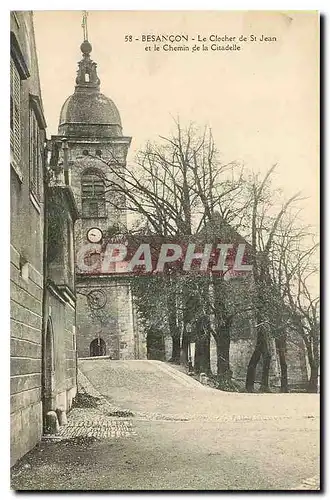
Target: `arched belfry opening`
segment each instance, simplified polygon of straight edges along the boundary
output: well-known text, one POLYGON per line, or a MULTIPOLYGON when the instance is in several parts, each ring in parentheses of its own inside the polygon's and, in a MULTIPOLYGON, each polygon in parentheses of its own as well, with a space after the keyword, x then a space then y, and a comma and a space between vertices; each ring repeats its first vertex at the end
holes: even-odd
POLYGON ((100 356, 105 356, 106 354, 106 344, 102 338, 98 337, 91 342, 90 347, 90 355, 91 357, 100 356))
POLYGON ((102 172, 96 169, 88 169, 83 174, 81 178, 81 190, 82 212, 82 217, 95 217, 97 218, 106 216, 105 184, 102 172))

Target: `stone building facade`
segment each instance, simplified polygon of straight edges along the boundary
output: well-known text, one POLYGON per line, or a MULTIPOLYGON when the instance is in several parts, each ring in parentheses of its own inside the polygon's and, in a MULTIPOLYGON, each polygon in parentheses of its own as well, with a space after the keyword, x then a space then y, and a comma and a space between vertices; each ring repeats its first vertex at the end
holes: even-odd
POLYGON ((35 445, 42 435, 42 388, 41 383, 42 361, 43 292, 44 271, 43 267, 44 247, 43 162, 43 146, 46 126, 42 111, 37 63, 33 33, 32 14, 11 13, 11 128, 10 133, 11 173, 11 453, 11 461, 15 461, 35 445))
POLYGON ((47 172, 47 182, 45 186, 45 216, 46 220, 45 249, 46 277, 44 295, 44 367, 43 371, 44 415, 46 430, 52 431, 48 416, 49 412, 68 411, 77 392, 77 363, 76 340, 76 300, 74 262, 74 225, 79 215, 70 183, 70 171, 66 155, 66 143, 62 144, 59 151, 56 144, 48 143, 48 147, 51 151, 50 158, 50 166, 47 172))
POLYGON ((119 176, 126 164, 126 159, 131 138, 123 135, 120 114, 113 101, 100 92, 100 80, 97 73, 96 64, 90 57, 92 46, 87 40, 81 44, 82 58, 79 63, 74 93, 66 99, 61 111, 58 134, 51 139, 56 142, 66 139, 68 147, 68 156, 72 174, 71 180, 73 191, 81 217, 75 225, 77 296, 77 347, 79 357, 99 356, 106 355, 113 359, 133 359, 141 357, 142 349, 136 327, 130 285, 127 280, 100 274, 91 275, 84 272, 79 261, 80 251, 87 245, 102 243, 106 235, 126 229, 125 199, 116 192, 115 183, 124 182, 119 176))
POLYGON ((47 429, 47 413, 61 410, 66 411, 70 406, 76 390, 76 360, 74 335, 75 331, 75 304, 74 273, 69 283, 58 274, 56 268, 60 253, 74 268, 73 239, 71 245, 68 235, 73 233, 73 224, 77 214, 70 188, 57 180, 50 186, 54 173, 48 164, 46 141, 46 124, 43 112, 33 25, 32 11, 19 12, 11 12, 10 19, 11 53, 10 64, 10 178, 11 200, 11 279, 10 288, 11 310, 11 362, 10 383, 11 405, 11 464, 15 462, 35 445, 47 429), (52 203, 61 204, 66 233, 59 231, 58 255, 49 259, 49 227, 53 222, 49 217, 52 203))

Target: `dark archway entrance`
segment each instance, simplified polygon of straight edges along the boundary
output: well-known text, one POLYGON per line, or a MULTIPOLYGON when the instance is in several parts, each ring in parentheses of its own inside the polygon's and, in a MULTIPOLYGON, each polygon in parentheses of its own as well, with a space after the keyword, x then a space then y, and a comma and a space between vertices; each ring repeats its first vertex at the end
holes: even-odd
POLYGON ((52 321, 50 316, 47 321, 46 331, 44 336, 43 343, 43 365, 42 376, 43 412, 44 430, 46 427, 46 420, 45 420, 47 412, 55 409, 54 406, 54 393, 53 395, 54 387, 55 364, 54 345, 54 337, 52 321))
POLYGON ((92 341, 90 345, 90 355, 91 357, 98 356, 105 356, 106 354, 106 345, 103 339, 101 338, 97 338, 92 341))
POLYGON ((163 333, 159 330, 155 329, 151 330, 150 328, 147 333, 147 359, 154 360, 158 360, 165 361, 165 346, 164 337, 163 333))

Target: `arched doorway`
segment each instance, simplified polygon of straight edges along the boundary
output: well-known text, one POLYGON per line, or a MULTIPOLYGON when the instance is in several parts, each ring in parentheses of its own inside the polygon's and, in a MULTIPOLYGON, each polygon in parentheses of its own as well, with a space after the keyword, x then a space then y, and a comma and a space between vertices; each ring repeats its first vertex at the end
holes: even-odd
POLYGON ((106 354, 106 345, 103 339, 101 338, 97 338, 93 340, 90 345, 90 355, 91 357, 98 356, 105 356, 106 354))
POLYGON ((44 426, 45 424, 45 417, 48 411, 54 410, 54 402, 53 398, 54 384, 55 362, 54 349, 54 337, 52 321, 50 316, 47 321, 46 331, 44 336, 43 347, 43 363, 42 378, 43 406, 44 426))

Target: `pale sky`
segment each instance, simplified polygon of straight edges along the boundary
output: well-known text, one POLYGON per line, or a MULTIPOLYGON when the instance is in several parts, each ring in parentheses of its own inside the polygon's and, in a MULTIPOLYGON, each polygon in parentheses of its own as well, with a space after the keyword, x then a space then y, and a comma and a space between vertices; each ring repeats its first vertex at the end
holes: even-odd
MULTIPOLYGON (((124 134, 133 137, 129 161, 133 159, 135 151, 143 146, 148 139, 156 139, 158 135, 168 135, 173 127, 173 117, 179 116, 182 123, 194 122, 202 127, 206 124, 212 128, 217 147, 222 153, 224 161, 241 160, 248 168, 265 172, 274 162, 279 164, 274 180, 276 185, 283 187, 287 196, 301 190, 308 200, 301 202, 306 222, 318 225, 319 145, 319 39, 317 14, 308 12, 202 12, 152 12, 148 11, 130 12, 90 11, 88 18, 89 39, 93 47, 91 57, 98 65, 98 74, 101 80, 101 91, 115 102, 121 115, 124 134), (276 37, 277 42, 245 43, 240 51, 161 52, 148 52, 143 48, 148 44, 134 40, 145 34, 168 34, 172 33, 197 38, 198 34, 207 38, 212 34, 234 36, 255 34, 276 37), (133 43, 125 42, 125 35, 133 35, 133 43)), ((35 30, 43 101, 49 136, 57 133, 58 120, 62 104, 74 90, 77 62, 81 59, 80 46, 82 39, 82 11, 39 11, 34 14, 35 30)), ((195 42, 191 41, 183 43, 191 48, 195 42)))

